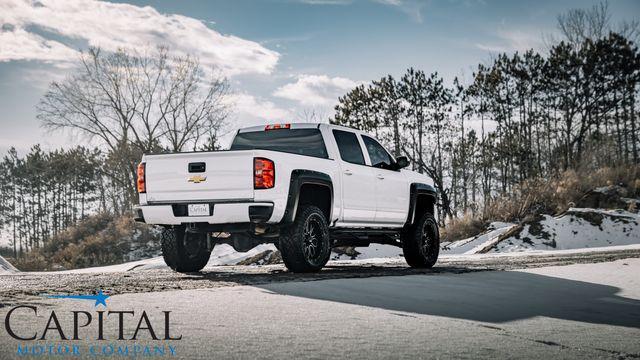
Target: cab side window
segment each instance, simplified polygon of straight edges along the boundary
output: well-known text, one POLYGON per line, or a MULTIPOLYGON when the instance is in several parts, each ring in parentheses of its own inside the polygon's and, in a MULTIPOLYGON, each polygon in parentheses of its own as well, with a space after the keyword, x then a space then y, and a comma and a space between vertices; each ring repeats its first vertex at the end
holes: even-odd
POLYGON ((362 135, 362 138, 368 153, 371 160, 372 166, 375 167, 390 170, 395 170, 393 166, 394 162, 393 160, 386 150, 375 140, 367 136, 362 135))
POLYGON ((356 164, 364 165, 365 163, 363 154, 359 143, 355 133, 346 131, 338 130, 333 130, 333 134, 337 144, 339 151, 341 157, 343 161, 351 163, 356 164))

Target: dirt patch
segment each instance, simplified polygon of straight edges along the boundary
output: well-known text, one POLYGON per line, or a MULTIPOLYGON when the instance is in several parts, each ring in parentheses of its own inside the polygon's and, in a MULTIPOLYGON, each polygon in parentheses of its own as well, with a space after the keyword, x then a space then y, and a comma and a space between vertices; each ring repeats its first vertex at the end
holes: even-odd
POLYGON ((341 255, 344 255, 348 257, 353 260, 357 258, 359 254, 360 256, 360 252, 357 251, 355 247, 351 246, 339 246, 341 247, 336 247, 332 248, 332 252, 338 255, 338 259, 341 255))
POLYGON ((603 187, 597 188, 589 191, 576 202, 576 207, 611 209, 627 209, 629 205, 623 200, 628 194, 628 192, 626 188, 619 185, 610 185, 603 187))
POLYGON ((637 223, 633 218, 626 216, 612 215, 605 213, 594 211, 571 211, 566 213, 566 215, 571 215, 576 217, 582 219, 592 225, 597 227, 602 231, 602 224, 605 218, 612 220, 610 221, 626 224, 637 223))
POLYGON ((584 220, 594 226, 597 226, 601 231, 602 229, 602 223, 604 219, 604 215, 602 213, 598 212, 572 212, 567 215, 571 215, 584 220))
POLYGON ((541 215, 535 215, 529 219, 525 219, 524 225, 528 225, 528 229, 529 233, 533 235, 537 238, 543 239, 554 243, 553 247, 555 247, 555 242, 552 238, 552 234, 546 231, 542 223, 545 219, 545 216, 541 215))

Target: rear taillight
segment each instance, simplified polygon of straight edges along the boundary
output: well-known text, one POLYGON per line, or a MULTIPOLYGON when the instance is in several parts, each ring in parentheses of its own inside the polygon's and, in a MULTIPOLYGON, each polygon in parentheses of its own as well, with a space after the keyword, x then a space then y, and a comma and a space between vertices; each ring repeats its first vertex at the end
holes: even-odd
POLYGON ((275 169, 273 161, 265 158, 254 158, 254 189, 266 189, 273 188, 275 183, 275 169))
POLYGON ((137 169, 137 189, 138 193, 145 193, 146 191, 146 180, 145 176, 146 164, 144 163, 139 163, 137 169))

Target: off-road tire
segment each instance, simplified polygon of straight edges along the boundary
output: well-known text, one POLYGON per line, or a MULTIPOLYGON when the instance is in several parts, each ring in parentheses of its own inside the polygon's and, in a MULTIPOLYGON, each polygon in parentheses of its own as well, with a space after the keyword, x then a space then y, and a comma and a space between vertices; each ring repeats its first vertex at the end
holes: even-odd
POLYGON ((403 254, 409 266, 416 268, 430 268, 434 266, 438 259, 440 243, 438 227, 437 223, 433 215, 429 213, 425 213, 411 226, 402 234, 403 254))
POLYGON ((185 248, 183 240, 185 235, 185 228, 182 226, 175 226, 177 227, 165 228, 162 233, 161 245, 163 257, 166 264, 175 271, 183 273, 193 272, 197 272, 204 268, 210 258, 211 250, 207 250, 206 238, 206 234, 194 233, 187 233, 187 241, 190 242, 190 248, 185 248))
POLYGON ((303 205, 298 209, 294 223, 281 230, 279 242, 279 248, 285 265, 289 271, 298 273, 315 272, 319 271, 328 262, 331 252, 331 245, 326 217, 318 207, 310 205, 303 205), (310 246, 312 242, 316 243, 315 247, 310 246), (309 232, 309 227, 314 228, 309 232), (309 235, 312 231, 313 236, 309 235))

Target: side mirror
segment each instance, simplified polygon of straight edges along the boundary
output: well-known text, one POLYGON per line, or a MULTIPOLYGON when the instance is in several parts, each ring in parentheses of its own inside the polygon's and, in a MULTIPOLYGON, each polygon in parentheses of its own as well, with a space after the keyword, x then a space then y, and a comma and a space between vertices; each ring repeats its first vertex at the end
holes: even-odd
POLYGON ((397 168, 400 169, 404 168, 408 166, 409 166, 409 161, 406 156, 401 156, 396 159, 397 168))

